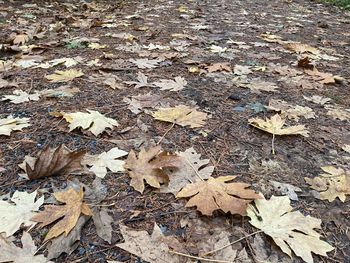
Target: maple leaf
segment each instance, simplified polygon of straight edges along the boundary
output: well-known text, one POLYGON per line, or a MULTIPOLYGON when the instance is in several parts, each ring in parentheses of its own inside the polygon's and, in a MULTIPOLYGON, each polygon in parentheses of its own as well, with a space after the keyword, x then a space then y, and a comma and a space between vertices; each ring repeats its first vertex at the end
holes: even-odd
POLYGON ((62 86, 61 86, 55 89, 47 89, 40 91, 40 95, 46 97, 72 97, 81 90, 78 89, 80 88, 70 88, 70 86, 66 85, 62 86))
POLYGON ((125 170, 127 170, 129 175, 131 179, 130 185, 138 192, 143 193, 145 187, 144 182, 145 180, 151 186, 156 188, 160 188, 160 184, 168 181, 168 177, 162 168, 169 168, 178 167, 181 163, 179 158, 175 155, 172 155, 166 152, 162 152, 160 146, 150 148, 148 151, 142 148, 137 158, 135 151, 131 150, 126 161, 124 165, 125 170))
POLYGON ((13 118, 10 114, 7 118, 1 119, 0 120, 0 135, 3 135, 10 136, 11 132, 14 131, 19 131, 26 127, 30 126, 32 125, 28 123, 30 119, 31 118, 13 118))
POLYGON ((15 87, 19 88, 18 87, 17 83, 8 81, 4 79, 0 78, 0 89, 3 88, 11 87, 15 87))
POLYGON ((82 187, 79 192, 71 188, 70 190, 64 191, 54 193, 54 197, 60 202, 65 203, 64 205, 46 205, 45 210, 35 215, 31 220, 37 222, 41 223, 40 227, 43 227, 52 223, 58 220, 58 222, 50 229, 45 238, 45 241, 49 240, 62 234, 64 232, 66 237, 76 224, 81 214, 92 216, 92 213, 88 205, 83 202, 84 193, 82 187))
POLYGON ((159 60, 150 60, 146 58, 144 59, 129 59, 129 61, 136 65, 138 68, 142 69, 151 68, 155 68, 159 66, 159 62, 162 62, 159 60))
POLYGON ((181 245, 174 237, 168 236, 164 236, 159 226, 155 223, 152 235, 149 235, 147 231, 135 231, 123 225, 120 225, 120 230, 125 242, 117 245, 116 246, 128 252, 141 258, 145 261, 155 263, 162 263, 166 262, 177 263, 183 262, 179 256, 170 253, 170 249, 183 250, 181 245))
POLYGON ((234 68, 234 74, 237 75, 245 75, 252 74, 253 72, 250 68, 252 67, 248 66, 235 65, 234 68))
POLYGON ((82 162, 82 163, 92 167, 88 170, 94 173, 97 177, 104 178, 107 173, 107 168, 113 172, 114 173, 121 172, 119 171, 124 171, 123 164, 124 166, 124 161, 118 160, 116 159, 122 157, 128 154, 128 153, 115 147, 108 151, 109 152, 104 152, 98 155, 92 156, 85 156, 82 162))
POLYGON ((105 84, 114 90, 117 89, 121 90, 125 88, 125 86, 121 83, 121 79, 118 77, 112 74, 109 74, 103 73, 103 75, 105 78, 103 81, 104 85, 105 84))
POLYGON ((286 128, 282 128, 284 125, 286 120, 281 118, 282 117, 278 114, 273 115, 270 119, 266 118, 266 120, 264 120, 260 118, 253 118, 249 119, 249 124, 257 128, 274 135, 301 135, 305 137, 309 137, 308 133, 310 133, 306 130, 304 125, 300 125, 292 126, 286 128))
POLYGON ((269 105, 266 108, 270 110, 279 111, 281 112, 281 117, 284 118, 286 117, 290 119, 294 119, 295 121, 299 121, 299 117, 303 117, 306 119, 315 118, 315 114, 311 108, 298 105, 293 106, 282 100, 278 100, 272 99, 269 101, 269 105))
POLYGON ((67 82, 71 81, 76 78, 83 76, 84 74, 81 70, 71 69, 70 70, 60 71, 55 71, 54 74, 48 75, 45 76, 45 78, 49 80, 51 82, 67 82))
POLYGON ((67 175, 74 172, 82 171, 82 167, 80 163, 85 153, 85 150, 72 151, 63 144, 58 147, 54 148, 50 148, 49 145, 45 146, 38 156, 33 163, 29 163, 25 161, 25 164, 20 168, 24 168, 29 179, 31 180, 46 177, 58 175, 67 175))
POLYGON ((350 171, 346 171, 341 168, 336 168, 332 166, 326 166, 321 168, 325 173, 319 175, 321 176, 311 179, 305 177, 306 182, 311 185, 311 188, 321 193, 320 194, 319 199, 323 200, 327 200, 330 202, 334 201, 338 197, 344 203, 346 199, 346 195, 350 195, 350 171))
POLYGON ((235 83, 240 87, 248 88, 254 93, 260 93, 260 91, 272 92, 276 92, 276 89, 278 89, 278 86, 274 83, 266 81, 264 81, 258 78, 255 78, 248 81, 239 81, 235 83))
POLYGON ((14 65, 18 67, 25 68, 29 68, 35 66, 37 66, 39 62, 41 62, 43 59, 43 57, 38 55, 33 56, 27 55, 22 55, 20 59, 16 60, 14 65))
POLYGON ((0 235, 0 262, 5 262, 24 263, 28 262, 33 263, 46 263, 53 262, 44 257, 44 255, 39 255, 35 256, 37 249, 29 233, 24 231, 21 239, 22 247, 18 247, 11 242, 12 241, 7 240, 0 235))
POLYGON ((321 52, 317 49, 307 44, 297 43, 289 43, 284 46, 285 48, 296 53, 311 53, 317 55, 321 52))
POLYGON ((76 65, 83 60, 80 56, 73 58, 64 58, 54 59, 40 64, 35 67, 38 68, 42 68, 46 69, 62 64, 67 68, 71 67, 76 65))
POLYGON ((187 81, 183 78, 184 77, 178 76, 174 78, 176 79, 174 80, 162 79, 158 82, 156 82, 152 83, 156 86, 161 88, 161 90, 179 91, 183 89, 184 89, 187 84, 187 81))
POLYGON ((292 211, 293 209, 290 205, 290 199, 286 196, 280 197, 272 196, 270 200, 261 199, 255 201, 256 209, 253 205, 249 205, 247 211, 247 215, 251 218, 250 223, 271 237, 274 241, 282 250, 285 253, 291 257, 291 250, 298 256, 308 263, 313 263, 312 252, 323 256, 327 256, 327 252, 332 251, 334 248, 324 241, 320 240, 320 234, 313 229, 321 229, 321 220, 310 216, 305 216, 298 211, 292 211))
POLYGON ((326 105, 325 108, 328 110, 327 115, 331 116, 335 119, 338 119, 343 121, 345 120, 350 121, 350 109, 344 109, 339 107, 329 106, 326 105))
POLYGON ((326 73, 320 72, 315 68, 312 70, 305 70, 305 73, 312 77, 314 80, 319 82, 322 84, 332 84, 342 80, 342 78, 338 76, 334 76, 334 75, 330 73, 326 73))
POLYGON ((310 101, 316 104, 323 105, 324 105, 330 101, 332 100, 329 98, 324 97, 316 95, 314 95, 310 97, 306 96, 303 96, 305 100, 310 101))
POLYGON ((141 72, 138 72, 137 77, 137 81, 125 81, 126 84, 131 85, 135 85, 135 88, 148 87, 153 87, 154 85, 150 83, 148 83, 148 77, 141 72))
POLYGON ((169 178, 169 182, 167 186, 161 188, 161 192, 166 193, 172 193, 175 195, 185 186, 189 183, 192 182, 192 183, 200 180, 207 179, 210 177, 214 169, 214 166, 207 166, 209 162, 209 159, 200 160, 201 154, 196 153, 195 149, 192 147, 183 152, 177 153, 181 161, 181 165, 175 170, 167 171, 169 178))
POLYGON ((231 71, 231 66, 229 62, 225 62, 221 63, 215 63, 211 65, 206 67, 206 69, 207 69, 209 73, 220 71, 222 71, 231 72, 232 70, 231 71))
POLYGON ((13 93, 15 95, 5 95, 2 99, 2 101, 10 100, 12 102, 10 103, 19 104, 25 102, 34 101, 38 101, 40 96, 40 94, 39 93, 29 94, 27 92, 20 90, 14 90, 13 93))
POLYGON ((103 132, 107 128, 113 129, 113 126, 119 126, 118 122, 116 120, 109 118, 106 117, 97 111, 90 110, 86 110, 90 113, 77 112, 75 113, 63 113, 63 117, 66 121, 70 123, 69 127, 71 131, 75 129, 80 127, 83 129, 87 129, 92 132, 95 136, 97 136, 103 132))
POLYGON ((161 96, 154 94, 148 93, 144 95, 141 94, 137 96, 132 96, 131 99, 128 98, 124 98, 123 101, 129 104, 128 109, 133 112, 133 113, 138 114, 143 111, 144 108, 152 108, 156 106, 161 103, 161 96))
POLYGON ((187 202, 186 207, 191 207, 196 206, 199 211, 204 215, 212 215, 213 211, 220 209, 226 213, 245 215, 248 203, 255 199, 261 198, 260 194, 256 194, 254 190, 246 189, 251 185, 244 183, 226 183, 233 180, 237 177, 235 176, 222 176, 217 178, 209 177, 209 179, 204 181, 200 181, 186 185, 175 197, 178 198, 191 197, 189 201, 187 202))
POLYGON ((3 232, 8 236, 12 235, 20 228, 22 224, 26 227, 33 227, 36 223, 30 220, 36 213, 39 209, 39 207, 43 204, 44 200, 43 196, 35 201, 37 194, 37 190, 31 193, 23 192, 16 191, 12 196, 11 200, 14 204, 6 202, 7 201, 0 200, 0 237, 3 232))
POLYGON ((210 51, 214 53, 219 53, 226 52, 227 50, 227 48, 225 47, 223 48, 219 46, 215 45, 211 45, 209 48, 210 51))
POLYGON ((16 45, 23 45, 30 40, 30 38, 28 34, 24 33, 20 34, 17 34, 13 36, 13 44, 16 45))
POLYGON ((102 45, 98 43, 90 43, 88 46, 89 48, 97 50, 99 49, 103 49, 106 48, 106 45, 102 45))
POLYGON ((206 117, 207 119, 207 114, 202 112, 198 111, 197 110, 184 105, 178 105, 178 106, 170 108, 161 108, 157 111, 152 114, 152 115, 155 119, 180 125, 181 126, 189 126, 192 128, 202 127, 205 123, 206 117))

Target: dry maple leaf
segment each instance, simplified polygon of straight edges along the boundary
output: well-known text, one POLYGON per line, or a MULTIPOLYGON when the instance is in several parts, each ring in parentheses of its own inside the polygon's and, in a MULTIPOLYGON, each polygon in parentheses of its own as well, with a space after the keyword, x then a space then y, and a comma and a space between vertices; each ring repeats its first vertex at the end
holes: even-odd
MULTIPOLYGON (((18 88, 18 86, 16 82, 11 82, 4 79, 0 78, 0 89, 3 88, 11 87, 15 87, 18 88)), ((2 67, 1 63, 0 64, 2 67)))
POLYGON ((13 195, 11 200, 14 204, 1 200, 0 201, 0 237, 3 232, 8 236, 12 235, 20 228, 22 224, 26 227, 33 227, 36 223, 30 220, 36 213, 39 209, 39 207, 43 204, 44 200, 43 196, 35 201, 37 194, 37 190, 32 193, 22 192, 16 191, 13 195))
POLYGON ((336 168, 332 166, 326 166, 320 168, 327 173, 320 174, 320 176, 312 179, 304 177, 306 182, 311 185, 311 188, 319 192, 320 192, 319 199, 323 200, 327 200, 330 202, 334 201, 338 197, 344 203, 346 199, 346 195, 350 195, 350 171, 346 171, 341 168, 336 168))
POLYGON ((264 120, 260 118, 253 118, 249 119, 249 124, 257 128, 272 134, 275 135, 301 135, 305 137, 309 137, 308 133, 310 133, 306 130, 304 125, 299 125, 282 128, 284 125, 286 120, 281 118, 280 114, 276 114, 269 119, 264 120))
POLYGON ((170 154, 166 152, 162 152, 160 146, 156 146, 146 150, 142 148, 137 158, 135 151, 131 150, 125 163, 124 167, 128 172, 131 179, 130 185, 138 192, 143 193, 145 187, 144 182, 145 180, 151 186, 156 188, 160 188, 160 184, 168 181, 168 177, 162 168, 171 168, 178 167, 181 163, 179 158, 175 155, 170 154))
POLYGON ((242 75, 246 75, 251 74, 254 72, 250 69, 251 67, 249 66, 235 65, 234 68, 234 74, 237 75, 241 76, 242 75))
POLYGON ((46 97, 72 97, 81 90, 78 89, 80 88, 71 88, 70 86, 66 85, 53 89, 47 89, 40 91, 40 95, 46 97))
POLYGON ((135 85, 135 88, 149 87, 153 87, 153 85, 152 83, 148 83, 148 77, 141 72, 138 72, 137 77, 137 81, 125 81, 126 84, 131 85, 135 85))
POLYGON ((207 179, 210 177, 214 169, 214 166, 207 166, 209 162, 209 159, 200 159, 201 155, 196 153, 195 149, 192 147, 183 152, 177 153, 181 161, 181 165, 176 169, 167 171, 169 178, 169 182, 166 186, 161 188, 161 192, 166 193, 172 193, 175 195, 185 186, 189 183, 192 182, 192 183, 200 180, 207 179))
POLYGON ((274 83, 266 81, 264 81, 258 78, 254 78, 254 79, 249 80, 241 82, 242 81, 238 81, 237 84, 240 87, 248 88, 254 93, 260 93, 260 91, 272 92, 276 92, 276 89, 278 89, 278 86, 274 83))
POLYGON ((269 105, 266 108, 270 110, 276 111, 280 111, 281 113, 281 118, 285 118, 286 117, 290 119, 294 119, 295 121, 299 121, 299 117, 303 117, 306 119, 315 118, 315 114, 311 108, 298 105, 293 106, 282 100, 278 100, 272 99, 269 101, 269 105))
POLYGON ((179 76, 176 76, 174 80, 162 79, 158 82, 156 82, 152 83, 156 86, 161 88, 161 90, 179 91, 183 89, 184 89, 187 84, 187 82, 183 77, 179 76))
POLYGON ((82 162, 82 163, 92 167, 88 170, 93 173, 98 177, 103 178, 106 176, 107 172, 107 168, 113 172, 114 173, 116 173, 124 170, 123 166, 125 162, 121 160, 116 159, 124 156, 128 154, 128 153, 115 147, 108 151, 109 152, 104 152, 98 155, 92 156, 85 156, 82 162))
POLYGON ((113 119, 109 118, 106 117, 97 111, 90 110, 86 110, 90 113, 77 112, 75 113, 63 113, 63 117, 66 121, 70 123, 69 127, 71 131, 75 129, 80 127, 83 129, 87 129, 92 132, 96 137, 108 128, 113 129, 113 126, 117 126, 119 125, 117 121, 113 119))
POLYGON ((178 106, 170 108, 161 108, 157 111, 152 114, 152 115, 155 119, 180 125, 181 126, 189 126, 192 128, 202 127, 205 123, 206 117, 207 119, 207 114, 196 110, 196 109, 183 105, 178 105, 178 106))
POLYGON ((209 73, 221 71, 231 72, 232 70, 231 71, 231 66, 229 62, 223 62, 221 63, 215 63, 211 65, 206 67, 206 69, 207 69, 209 73))
POLYGON ((12 102, 10 103, 18 104, 31 101, 38 101, 39 99, 40 94, 39 93, 29 94, 27 92, 20 90, 14 90, 13 93, 15 95, 5 95, 2 99, 2 101, 10 100, 12 102))
POLYGON ((251 185, 244 183, 226 183, 233 180, 237 177, 235 176, 220 176, 222 177, 214 178, 210 177, 208 180, 195 182, 195 183, 188 184, 175 196, 178 198, 191 197, 189 201, 187 202, 186 207, 191 207, 196 206, 199 211, 204 215, 212 215, 213 211, 220 209, 226 213, 245 215, 247 206, 252 200, 261 198, 260 194, 256 194, 254 190, 246 189, 251 185))
POLYGON ((350 109, 344 109, 339 107, 329 106, 326 105, 325 108, 328 110, 327 115, 331 116, 335 119, 338 119, 343 121, 345 120, 350 121, 350 109))
POLYGON ((76 224, 81 214, 92 216, 92 212, 88 206, 88 205, 83 202, 83 198, 84 194, 82 187, 79 192, 72 189, 68 190, 54 193, 54 197, 60 202, 65 203, 64 205, 46 205, 45 210, 34 216, 31 220, 37 222, 41 223, 41 227, 48 225, 58 220, 59 220, 49 231, 45 237, 45 241, 58 236, 64 232, 66 237, 76 224))
POLYGON ((144 95, 141 94, 136 96, 132 96, 131 99, 128 98, 124 98, 123 101, 129 104, 128 109, 134 113, 138 114, 145 110, 143 109, 146 108, 153 108, 159 104, 161 104, 161 97, 162 96, 154 94, 148 93, 144 95))
POLYGON ((155 68, 159 66, 159 62, 162 62, 159 60, 150 60, 146 58, 144 59, 129 59, 129 61, 136 65, 138 68, 142 69, 151 68, 155 68))
POLYGON ((24 167, 27 175, 30 180, 46 177, 58 175, 67 175, 74 172, 82 171, 82 167, 80 163, 85 153, 85 150, 72 151, 63 144, 58 147, 54 148, 50 148, 49 145, 45 146, 33 163, 26 162, 24 167))
POLYGON ((22 247, 15 246, 10 240, 7 240, 0 235, 0 262, 26 263, 48 263, 53 261, 50 261, 42 255, 35 255, 37 252, 37 248, 34 243, 29 233, 24 231, 21 239, 22 247))
POLYGON ((284 46, 287 49, 296 53, 311 53, 315 55, 321 54, 319 53, 321 52, 317 49, 309 45, 300 43, 290 43, 284 46))
POLYGON ((315 67, 313 70, 305 70, 305 73, 312 77, 315 81, 317 81, 322 84, 332 84, 342 80, 342 78, 338 76, 336 76, 330 73, 319 72, 315 67))
POLYGON ((176 263, 185 262, 178 256, 170 253, 170 249, 174 249, 177 251, 183 250, 180 243, 173 237, 169 236, 167 237, 163 235, 161 230, 155 222, 152 235, 149 235, 147 231, 136 231, 129 228, 123 225, 120 225, 120 230, 125 242, 117 245, 116 246, 130 253, 139 257, 148 262, 157 263, 162 263, 167 262, 176 263))
POLYGON ((2 119, 0 119, 0 135, 3 135, 10 136, 11 132, 14 131, 19 131, 26 127, 30 126, 32 125, 28 123, 29 119, 30 118, 13 118, 11 115, 6 118, 2 119))
POLYGON ((332 100, 329 98, 316 95, 314 95, 310 97, 306 96, 303 96, 305 100, 310 101, 316 104, 323 105, 324 105, 332 100))
POLYGON ((67 82, 71 81, 76 78, 83 76, 84 74, 81 70, 71 69, 70 70, 60 71, 55 71, 54 74, 48 75, 45 76, 45 78, 49 80, 51 82, 67 82))
POLYGON ((286 196, 280 197, 272 196, 270 200, 261 199, 255 201, 256 208, 252 205, 248 205, 247 214, 251 219, 249 223, 261 230, 272 238, 277 245, 281 248, 283 252, 287 254, 291 257, 292 255, 291 250, 298 256, 308 263, 313 263, 312 252, 323 256, 327 256, 327 252, 332 251, 334 248, 324 241, 320 240, 320 234, 313 229, 321 229, 321 220, 310 216, 305 216, 298 211, 292 211, 293 209, 290 205, 290 199, 286 196))
POLYGON ((16 45, 23 45, 30 40, 29 34, 28 36, 26 33, 21 33, 23 34, 19 34, 13 35, 13 44, 16 45))

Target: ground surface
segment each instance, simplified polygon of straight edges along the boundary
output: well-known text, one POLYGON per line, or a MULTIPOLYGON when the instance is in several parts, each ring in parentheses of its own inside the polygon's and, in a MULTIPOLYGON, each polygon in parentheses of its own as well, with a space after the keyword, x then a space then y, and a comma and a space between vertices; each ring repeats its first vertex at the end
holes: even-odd
MULTIPOLYGON (((11 33, 36 28, 45 33, 28 41, 44 49, 32 49, 30 55, 40 54, 45 60, 80 56, 85 60, 74 67, 83 71, 85 75, 70 82, 70 86, 79 88, 80 92, 71 98, 42 98, 38 101, 14 104, 9 101, 0 101, 0 119, 12 114, 16 117, 29 117, 31 126, 8 136, 0 136, 0 166, 7 169, 0 175, 0 196, 19 190, 32 191, 41 187, 51 193, 56 189, 65 189, 68 180, 77 179, 90 186, 95 176, 61 176, 30 181, 22 181, 18 175, 21 171, 18 166, 28 154, 34 156, 45 145, 57 146, 63 143, 71 149, 83 148, 93 155, 117 146, 125 151, 138 150, 140 145, 148 146, 157 141, 169 129, 170 123, 157 121, 149 114, 142 112, 137 115, 130 111, 124 98, 151 92, 158 95, 170 106, 196 104, 199 110, 209 113, 210 117, 202 128, 192 129, 175 125, 160 143, 168 151, 183 151, 192 146, 215 166, 213 176, 240 175, 240 180, 250 184, 268 198, 282 193, 269 184, 270 179, 300 187, 299 200, 291 203, 304 214, 322 219, 322 232, 327 242, 336 247, 327 258, 314 256, 315 262, 350 262, 350 212, 349 197, 344 203, 337 199, 332 202, 316 199, 304 177, 314 178, 322 172, 320 167, 332 165, 349 170, 350 154, 341 148, 350 144, 350 119, 346 116, 341 120, 327 114, 328 110, 324 106, 307 101, 303 96, 316 95, 331 98, 330 104, 338 109, 349 108, 350 102, 350 33, 350 15, 336 8, 305 1, 207 1, 97 1, 85 5, 72 1, 47 2, 43 1, 30 1, 34 6, 22 7, 29 1, 4 1, 0 6, 0 38, 4 45, 11 33), (249 125, 248 118, 270 116, 275 113, 266 110, 259 104, 268 105, 271 99, 282 99, 290 104, 311 107, 316 117, 308 119, 300 117, 298 123, 306 126, 310 133, 310 137, 294 136, 277 137, 275 141, 275 156, 271 152, 271 135, 249 125), (304 77, 303 69, 296 66, 299 57, 304 56, 287 50, 270 35, 277 35, 284 41, 297 41, 314 47, 337 60, 329 60, 329 57, 312 59, 318 70, 343 77, 338 83, 324 84, 310 77, 304 85, 294 79, 293 70, 299 70, 304 77), (96 110, 120 123, 119 127, 96 138, 91 133, 79 130, 68 132, 67 122, 49 115, 53 111, 78 112, 86 109, 96 110), (99 70, 116 75, 121 81, 135 81, 138 72, 143 72, 151 82, 161 79, 172 79, 178 76, 185 78, 188 84, 180 91, 163 91, 156 87, 135 88, 125 84, 124 89, 112 89, 98 80, 88 79, 94 74, 100 74, 99 70), (228 62, 233 72, 235 65, 252 66, 248 79, 258 78, 274 83, 279 87, 276 92, 254 92, 239 85, 239 74, 221 72, 207 73, 204 66, 218 62, 228 62), (139 69, 128 59, 144 56, 150 58, 156 53, 177 52, 177 57, 163 60, 157 68, 139 69), (76 37, 98 38, 97 42, 107 47, 100 49, 67 47, 67 42, 76 37), (170 46, 172 50, 148 50, 142 47, 151 44, 170 46), (136 40, 107 36, 121 33, 133 34, 136 40), (215 53, 209 49, 212 44, 230 49, 215 53), (87 61, 100 58, 99 65, 86 66, 87 61), (115 54, 115 58, 105 59, 102 52, 115 54), (141 45, 140 50, 120 50, 124 47, 135 47, 141 45), (172 34, 185 34, 181 40, 172 34), (253 104, 257 112, 245 106, 253 104), (190 72, 189 67, 195 71, 198 67, 202 72, 190 72), (261 34, 268 34, 264 41, 261 34)), ((148 186, 142 195, 132 190, 127 173, 109 174, 102 181, 108 190, 107 203, 113 217, 113 236, 111 246, 99 238, 91 220, 83 228, 80 245, 71 255, 62 254, 55 262, 104 262, 109 259, 124 262, 142 262, 135 257, 113 245, 122 241, 118 225, 124 224, 135 229, 151 231, 155 221, 168 234, 176 236, 179 241, 186 241, 191 230, 180 227, 180 221, 190 214, 194 217, 200 216, 169 194, 159 194, 148 186)), ((0 73, 3 79, 16 82, 20 89, 29 92, 58 87, 62 84, 50 83, 44 76, 65 68, 60 65, 48 69, 15 67, 0 73)), ((248 219, 216 212, 215 216, 248 234, 257 231, 248 224, 248 219)), ((20 58, 21 52, 1 50, 0 59, 6 61, 20 58)), ((253 251, 250 245, 255 237, 250 237, 235 244, 245 247, 251 261, 253 251)), ((37 245, 42 245, 41 230, 35 229, 31 234, 37 245)), ((268 237, 263 236, 267 249, 279 250, 268 237)), ((1 96, 11 94, 14 88, 0 88, 1 96)), ((296 125, 296 120, 288 120, 287 124, 296 125)), ((292 262, 300 262, 294 255, 292 262)), ((47 253, 45 245, 40 252, 47 253)))

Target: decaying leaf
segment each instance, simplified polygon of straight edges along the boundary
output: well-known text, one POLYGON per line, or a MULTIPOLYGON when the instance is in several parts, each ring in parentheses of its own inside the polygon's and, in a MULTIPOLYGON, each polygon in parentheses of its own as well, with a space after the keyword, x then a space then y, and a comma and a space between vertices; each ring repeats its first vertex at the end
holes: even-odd
POLYGON ((109 152, 104 152, 98 155, 90 156, 85 156, 81 163, 85 164, 92 167, 88 170, 93 173, 98 177, 103 178, 106 176, 107 172, 107 168, 114 173, 120 172, 121 171, 125 171, 123 167, 125 162, 121 160, 116 159, 124 156, 128 154, 128 153, 115 147, 108 151, 109 152))
POLYGON ((10 103, 18 104, 31 101, 38 101, 40 96, 40 94, 39 93, 29 94, 27 92, 20 90, 14 90, 13 93, 15 95, 5 95, 2 99, 2 101, 10 100, 12 102, 10 103))
POLYGON ((138 68, 142 69, 151 68, 155 68, 159 66, 160 60, 152 60, 146 58, 144 59, 129 59, 129 61, 136 65, 138 68))
POLYGON ((161 90, 179 91, 183 89, 184 89, 187 84, 187 82, 183 77, 179 76, 176 76, 174 80, 162 79, 160 81, 152 83, 156 86, 161 88, 161 90))
POLYGON ((27 122, 29 122, 29 118, 13 118, 10 114, 7 118, 1 119, 0 120, 0 135, 3 135, 10 136, 11 132, 14 131, 19 131, 27 127, 32 125, 27 122))
POLYGON ((196 110, 196 109, 183 105, 178 105, 178 106, 170 108, 161 108, 152 115, 155 119, 180 125, 181 126, 189 126, 192 128, 202 127, 205 123, 206 117, 207 119, 207 114, 196 110))
POLYGON ((294 121, 299 121, 299 117, 303 117, 306 119, 315 118, 315 114, 313 110, 311 108, 298 105, 293 106, 282 100, 278 100, 272 99, 269 101, 269 105, 266 108, 270 110, 277 111, 281 112, 281 118, 287 118, 296 120, 294 121))
POLYGON ((312 77, 315 81, 317 81, 322 84, 332 84, 342 80, 342 78, 338 76, 336 76, 330 73, 319 72, 315 67, 313 70, 305 70, 305 73, 312 77))
MULTIPOLYGON (((5 80, 5 79, 0 78, 0 89, 3 88, 11 87, 15 87, 18 88, 18 87, 17 83, 5 80)), ((0 66, 2 66, 1 63, 0 66)))
POLYGON ((117 89, 121 90, 125 88, 124 84, 123 84, 121 79, 117 76, 113 74, 107 73, 102 73, 103 79, 104 77, 103 83, 113 89, 113 90, 117 89))
POLYGON ((327 256, 327 252, 332 251, 334 248, 324 241, 320 240, 320 234, 313 229, 321 229, 321 220, 310 216, 304 216, 300 211, 292 211, 293 209, 290 205, 290 199, 286 196, 280 197, 272 196, 270 200, 261 199, 255 201, 256 209, 253 205, 249 205, 247 211, 248 216, 251 218, 250 223, 257 228, 262 230, 265 234, 269 235, 282 250, 285 253, 291 257, 292 255, 291 251, 308 263, 313 263, 312 252, 323 256, 327 256))
POLYGON ((206 67, 206 69, 207 69, 209 73, 221 71, 232 72, 230 63, 226 62, 221 62, 223 63, 215 63, 206 67))
POLYGON ((84 60, 82 58, 78 56, 79 57, 71 58, 64 58, 54 59, 38 65, 37 68, 42 68, 46 69, 62 64, 67 68, 77 65, 80 62, 84 60))
POLYGON ((11 36, 10 36, 12 39, 14 45, 23 45, 30 40, 30 36, 28 34, 24 33, 20 33, 18 34, 14 34, 11 36))
POLYGON ((13 244, 11 241, 7 240, 0 235, 0 262, 4 262, 25 263, 48 263, 53 261, 50 261, 42 255, 35 255, 37 251, 37 248, 34 243, 29 233, 24 231, 21 239, 22 247, 19 247, 13 244))
POLYGON ((181 161, 181 165, 176 169, 167 171, 169 178, 169 183, 165 186, 161 188, 161 192, 166 193, 171 193, 175 195, 185 186, 189 183, 193 183, 205 179, 209 179, 214 169, 214 166, 207 166, 209 162, 209 159, 200 160, 201 154, 197 153, 193 147, 192 147, 182 152, 177 153, 181 161))
POLYGON ((46 205, 45 210, 35 215, 31 220, 37 222, 41 223, 41 227, 48 225, 58 220, 58 222, 50 229, 45 238, 45 241, 51 239, 60 235, 64 232, 66 237, 76 224, 81 214, 92 216, 92 212, 88 206, 88 205, 83 202, 83 198, 84 194, 82 187, 79 192, 72 189, 66 191, 58 192, 54 193, 54 197, 60 202, 65 203, 62 205, 46 205))
POLYGON ((248 204, 253 200, 261 198, 260 194, 256 194, 254 190, 246 189, 251 185, 244 183, 228 183, 236 178, 236 176, 220 176, 222 177, 214 178, 210 177, 208 180, 200 181, 186 185, 175 197, 180 198, 191 197, 189 201, 187 202, 186 207, 191 207, 196 206, 199 211, 204 215, 212 215, 213 211, 220 209, 226 213, 246 215, 246 209, 248 204))
POLYGON ((161 96, 156 94, 146 93, 148 94, 143 95, 141 94, 136 96, 132 96, 131 99, 127 98, 124 98, 123 101, 129 104, 128 109, 133 112, 133 113, 138 114, 142 112, 144 108, 153 108, 158 105, 161 104, 161 96))
POLYGON ((70 70, 60 71, 55 71, 54 74, 48 75, 45 76, 45 78, 49 80, 51 82, 67 82, 71 81, 76 78, 83 76, 84 74, 81 70, 71 69, 70 70))
POLYGON ((161 230, 157 224, 155 224, 152 235, 149 235, 147 231, 136 231, 129 228, 123 225, 120 225, 120 230, 125 242, 117 245, 120 248, 130 253, 139 257, 148 262, 157 263, 162 263, 166 262, 177 263, 183 262, 179 256, 170 253, 170 249, 181 250, 179 242, 175 238, 170 236, 166 237, 162 234, 161 230))
POLYGON ((240 87, 248 88, 254 93, 260 93, 260 91, 272 92, 276 92, 276 89, 278 89, 278 86, 274 83, 262 80, 258 78, 255 78, 248 81, 242 81, 244 82, 238 81, 236 84, 240 87))
POLYGON ((33 163, 24 162, 25 164, 22 168, 25 170, 29 180, 58 175, 67 175, 71 173, 76 172, 82 171, 82 167, 80 163, 82 159, 85 154, 85 150, 72 151, 63 144, 58 147, 54 148, 50 148, 49 145, 45 146, 33 163))
POLYGON ((269 119, 264 120, 260 118, 253 118, 249 119, 249 124, 257 128, 274 135, 301 135, 305 137, 309 137, 308 133, 310 132, 306 130, 304 125, 302 125, 290 126, 286 128, 282 128, 284 125, 286 120, 281 118, 280 114, 276 114, 269 119))
POLYGON ((0 236, 1 238, 1 233, 5 233, 6 237, 13 235, 22 225, 25 227, 33 227, 36 223, 30 220, 39 210, 39 207, 43 204, 44 200, 44 195, 35 201, 37 194, 37 190, 31 193, 23 192, 16 191, 13 195, 11 200, 14 204, 1 200, 0 201, 0 236))
POLYGON ((168 177, 162 168, 172 168, 177 167, 181 164, 180 159, 178 156, 171 154, 162 151, 160 145, 146 150, 142 148, 137 158, 135 151, 131 150, 125 163, 124 167, 128 172, 131 179, 130 185, 138 192, 143 193, 145 187, 144 182, 145 180, 151 186, 156 188, 160 188, 160 184, 168 181, 168 177))
POLYGON ((312 179, 308 178, 304 178, 306 182, 311 185, 311 188, 319 192, 320 192, 319 198, 322 200, 327 200, 330 202, 334 201, 338 197, 344 203, 346 199, 346 195, 350 195, 350 171, 345 171, 344 169, 331 166, 320 167, 326 173, 320 174, 321 175, 312 179))
POLYGON ((332 116, 334 119, 338 119, 343 121, 345 120, 350 121, 350 109, 344 109, 340 107, 328 106, 326 104, 325 108, 328 110, 327 115, 332 116))
POLYGON ((317 49, 307 44, 297 43, 289 43, 284 46, 285 48, 296 53, 311 53, 315 55, 321 54, 319 53, 321 52, 317 49))
POLYGON ((137 77, 137 81, 125 81, 126 84, 131 85, 135 85, 135 88, 150 87, 154 86, 153 85, 152 83, 148 83, 148 77, 141 72, 138 72, 137 77))
POLYGON ((253 72, 250 68, 252 67, 248 66, 236 65, 234 67, 234 74, 237 75, 241 76, 242 75, 247 75, 253 73, 253 72))
POLYGON ((290 184, 278 182, 277 181, 269 180, 270 184, 274 187, 274 190, 283 195, 284 195, 288 196, 290 200, 297 201, 298 201, 298 197, 296 192, 300 192, 302 191, 300 188, 290 184))
POLYGON ((332 100, 329 98, 324 97, 316 95, 314 95, 310 97, 306 96, 303 96, 305 100, 310 101, 316 104, 323 105, 324 105, 330 101, 332 100))
POLYGON ((53 89, 46 89, 40 92, 40 95, 46 97, 72 97, 81 90, 78 89, 80 88, 70 88, 70 86, 66 85, 53 89))
POLYGON ((87 129, 92 132, 95 136, 97 136, 103 132, 108 128, 113 129, 113 126, 119 126, 118 122, 116 120, 109 118, 106 117, 97 111, 90 110, 86 110, 90 113, 77 112, 75 113, 63 113, 63 117, 66 121, 70 123, 69 127, 71 131, 75 129, 80 127, 85 130, 86 129, 87 129))

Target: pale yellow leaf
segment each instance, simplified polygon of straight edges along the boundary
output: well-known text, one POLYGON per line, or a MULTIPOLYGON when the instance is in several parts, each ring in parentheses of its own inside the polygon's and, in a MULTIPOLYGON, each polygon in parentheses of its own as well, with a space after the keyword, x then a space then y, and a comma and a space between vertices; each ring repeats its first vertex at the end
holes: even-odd
POLYGON ((55 71, 55 73, 50 75, 46 75, 45 78, 49 80, 51 82, 67 82, 79 77, 83 76, 84 74, 81 70, 71 69, 70 70, 60 71, 55 71))

